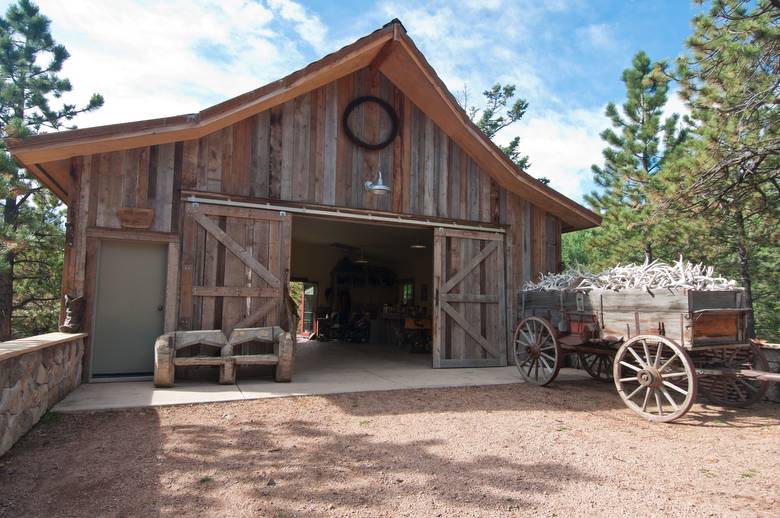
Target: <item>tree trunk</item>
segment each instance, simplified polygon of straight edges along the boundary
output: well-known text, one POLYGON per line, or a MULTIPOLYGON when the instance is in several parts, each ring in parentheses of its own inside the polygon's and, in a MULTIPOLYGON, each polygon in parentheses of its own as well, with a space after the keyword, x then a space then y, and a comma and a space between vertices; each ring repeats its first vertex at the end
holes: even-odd
POLYGON ((14 254, 8 251, 3 258, 3 264, 0 268, 0 341, 6 341, 12 339, 12 329, 13 291, 13 284, 14 254))
MULTIPOLYGON (((2 264, 0 264, 0 341, 6 341, 12 339, 12 321, 14 286, 14 277, 15 255, 14 251, 6 251, 2 258, 2 264)), ((19 213, 17 199, 14 197, 9 197, 4 200, 5 204, 3 210, 3 222, 6 227, 16 230, 18 223, 18 217, 19 213)))
POLYGON ((738 210, 735 216, 735 221, 737 229, 737 236, 736 247, 739 263, 740 280, 745 292, 747 307, 750 311, 746 313, 746 326, 748 338, 755 338, 755 322, 753 312, 752 285, 750 270, 750 265, 747 247, 747 240, 744 221, 742 211, 738 210))
POLYGON ((645 260, 648 264, 652 262, 653 261, 653 257, 652 246, 649 242, 645 244, 644 253, 645 251, 645 260))

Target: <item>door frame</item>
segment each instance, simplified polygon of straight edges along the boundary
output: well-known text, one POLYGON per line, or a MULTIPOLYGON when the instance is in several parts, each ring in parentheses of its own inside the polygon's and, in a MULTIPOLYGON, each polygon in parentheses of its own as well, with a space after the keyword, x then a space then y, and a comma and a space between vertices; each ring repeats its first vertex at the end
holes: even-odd
MULTIPOLYGON (((504 314, 499 316, 505 327, 505 342, 502 365, 508 365, 508 349, 511 342, 514 304, 510 279, 512 278, 511 233, 507 231, 510 225, 475 222, 430 216, 423 216, 329 206, 305 203, 297 204, 275 199, 262 202, 243 201, 224 197, 214 197, 214 193, 188 190, 183 192, 183 201, 188 204, 200 204, 275 211, 285 214, 322 219, 342 220, 398 227, 411 227, 420 226, 429 228, 433 235, 434 248, 436 241, 436 229, 460 231, 465 235, 472 233, 499 234, 503 241, 497 252, 503 255, 503 268, 500 273, 505 281, 505 286, 500 295, 504 301, 504 314)), ((433 257, 434 263, 429 295, 432 301, 432 338, 433 344, 431 357, 433 369, 443 367, 435 358, 437 334, 440 328, 437 307, 437 277, 436 254, 434 250, 433 257)), ((459 367, 452 360, 447 367, 459 367)), ((493 361, 487 362, 482 366, 494 366, 493 361)))
POLYGON ((163 333, 175 331, 178 306, 179 239, 177 234, 146 231, 127 230, 92 227, 87 230, 88 256, 86 276, 88 280, 85 287, 85 294, 87 301, 84 318, 89 324, 89 335, 85 342, 85 350, 83 364, 83 379, 88 382, 125 381, 135 379, 152 379, 148 376, 113 378, 93 378, 92 362, 94 350, 90 341, 94 335, 96 322, 94 317, 96 313, 97 277, 100 263, 102 243, 108 240, 136 243, 143 242, 163 245, 167 244, 165 284, 165 299, 163 333))

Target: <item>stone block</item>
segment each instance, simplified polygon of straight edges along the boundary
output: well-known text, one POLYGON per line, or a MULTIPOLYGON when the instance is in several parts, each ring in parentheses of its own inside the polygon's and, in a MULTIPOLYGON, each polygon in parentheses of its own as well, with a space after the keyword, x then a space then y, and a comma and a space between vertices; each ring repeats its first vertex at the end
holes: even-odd
POLYGON ((22 399, 22 382, 19 381, 11 387, 2 390, 2 395, 0 395, 0 413, 15 415, 21 411, 22 399))
POLYGON ((41 363, 38 367, 35 378, 36 383, 43 384, 47 383, 48 379, 48 373, 46 368, 41 363))
MULTIPOLYGON (((780 349, 774 348, 764 348, 763 351, 769 363, 769 371, 775 373, 780 373, 780 349)), ((767 399, 774 402, 780 403, 780 383, 775 384, 770 384, 766 396, 767 399)))
POLYGON ((0 389, 6 388, 12 385, 13 371, 13 364, 15 363, 13 359, 4 362, 0 362, 0 389))

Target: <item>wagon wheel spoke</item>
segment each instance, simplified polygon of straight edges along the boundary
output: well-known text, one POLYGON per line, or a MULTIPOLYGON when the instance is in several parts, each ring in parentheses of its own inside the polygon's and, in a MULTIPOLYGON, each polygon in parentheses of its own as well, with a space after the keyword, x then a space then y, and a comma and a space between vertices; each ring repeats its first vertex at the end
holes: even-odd
MULTIPOLYGON (((657 368, 661 358, 662 350, 664 346, 663 342, 659 342, 657 349, 656 354, 655 360, 653 365, 657 368)), ((662 369, 658 369, 661 370, 662 372, 662 369)))
POLYGON ((603 369, 606 377, 611 377, 612 375, 612 361, 610 356, 604 356, 602 357, 603 369))
POLYGON ((676 352, 657 370, 663 373, 670 364, 678 357, 676 352))
POLYGON ((667 390, 665 388, 661 388, 661 391, 665 397, 669 402, 674 409, 675 411, 679 409, 679 407, 667 390))
POLYGON ((524 335, 527 340, 523 345, 533 345, 535 341, 533 337, 527 334, 524 329, 520 328, 520 332, 524 335))
POLYGON ((637 372, 639 372, 641 369, 635 366, 624 361, 619 361, 620 365, 627 367, 637 372))
POLYGON ((670 373, 664 373, 660 376, 664 379, 677 378, 684 377, 688 376, 686 372, 674 372, 670 373))
POLYGON ((751 384, 746 381, 742 379, 738 379, 737 381, 741 383, 746 387, 753 392, 757 392, 759 390, 751 384))
POLYGON ((603 365, 602 357, 601 356, 597 356, 595 361, 594 362, 596 365, 597 369, 596 373, 598 378, 602 377, 601 376, 603 365))
POLYGON ((646 365, 650 365, 651 363, 651 357, 648 349, 647 342, 646 340, 641 340, 642 344, 644 353, 645 353, 646 365))
POLYGON ((645 389, 647 390, 646 391, 643 403, 641 409, 642 412, 645 412, 646 410, 649 399, 651 393, 651 389, 649 387, 645 389))
POLYGON ((641 385, 638 387, 632 392, 627 396, 627 399, 631 399, 644 388, 646 388, 641 385))
POLYGON ((658 415, 660 416, 664 416, 663 407, 659 392, 660 391, 654 390, 653 391, 657 407, 658 415))
POLYGON ((646 367, 646 365, 640 357, 633 349, 634 348, 629 347, 627 350, 632 354, 641 367, 646 367))
POLYGON ((663 385, 673 389, 674 390, 682 394, 687 396, 688 392, 687 391, 672 383, 671 382, 663 381, 663 385))
POLYGON ((740 388, 736 381, 731 381, 731 385, 740 398, 740 399, 744 399, 745 398, 745 394, 744 393, 740 388))

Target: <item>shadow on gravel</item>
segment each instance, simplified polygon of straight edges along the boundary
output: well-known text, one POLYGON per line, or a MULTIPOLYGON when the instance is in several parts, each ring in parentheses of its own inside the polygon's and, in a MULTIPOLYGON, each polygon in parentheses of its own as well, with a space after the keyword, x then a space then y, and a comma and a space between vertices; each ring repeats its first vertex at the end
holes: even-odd
POLYGON ((674 422, 676 425, 712 428, 760 428, 780 426, 780 404, 768 402, 762 402, 746 408, 735 408, 715 406, 703 403, 694 406, 686 415, 674 422))
POLYGON ((625 408, 611 383, 586 380, 556 381, 545 387, 541 387, 525 383, 471 387, 420 389, 405 391, 405 405, 401 407, 395 403, 394 391, 383 391, 321 396, 347 413, 355 416, 400 415, 419 413, 446 413, 471 412, 475 410, 492 411, 521 411, 557 409, 578 412, 592 412, 625 408))
MULTIPOLYGON (((528 504, 528 496, 558 492, 575 482, 599 480, 574 466, 554 463, 523 464, 509 461, 497 455, 483 455, 467 461, 453 460, 434 451, 447 451, 439 440, 421 440, 406 442, 407 438, 399 437, 398 441, 381 441, 370 433, 340 433, 312 421, 286 421, 272 431, 260 423, 242 423, 240 429, 227 431, 203 426, 177 427, 178 443, 184 445, 180 450, 170 452, 167 458, 167 469, 182 471, 218 468, 230 473, 231 483, 241 480, 245 500, 254 502, 253 512, 263 515, 280 516, 300 515, 302 509, 312 507, 305 516, 323 516, 321 509, 338 509, 339 515, 351 509, 357 512, 375 513, 391 502, 421 499, 433 513, 438 505, 461 507, 475 506, 487 512, 507 512, 528 504), (194 458, 208 459, 206 465, 194 462, 194 458)), ((227 482, 216 476, 213 484, 184 490, 182 497, 208 500, 211 493, 221 494, 227 482)))
POLYGON ((0 516, 156 516, 166 504, 159 483, 161 473, 166 469, 163 459, 160 420, 156 409, 119 412, 107 412, 84 414, 58 414, 58 418, 37 425, 8 452, 0 458, 0 516))

